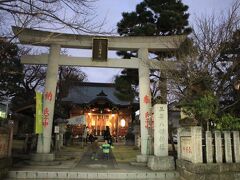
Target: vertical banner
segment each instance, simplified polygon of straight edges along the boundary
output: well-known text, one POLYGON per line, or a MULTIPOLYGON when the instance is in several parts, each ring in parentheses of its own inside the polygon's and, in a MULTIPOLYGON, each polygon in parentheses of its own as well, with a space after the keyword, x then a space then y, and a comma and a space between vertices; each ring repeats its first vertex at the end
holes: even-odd
POLYGON ((41 92, 37 92, 36 90, 36 114, 35 119, 36 117, 35 128, 35 133, 37 134, 41 134, 43 129, 42 124, 42 94, 41 92))

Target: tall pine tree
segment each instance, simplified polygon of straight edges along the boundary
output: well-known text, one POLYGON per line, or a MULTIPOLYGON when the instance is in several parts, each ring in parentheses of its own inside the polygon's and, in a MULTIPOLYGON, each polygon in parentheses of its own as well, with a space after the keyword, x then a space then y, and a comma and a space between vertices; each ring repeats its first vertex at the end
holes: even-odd
MULTIPOLYGON (((180 0, 145 0, 137 5, 135 12, 126 12, 122 13, 122 20, 117 24, 118 28, 118 33, 122 36, 167 36, 174 35, 189 34, 191 31, 188 21, 189 15, 187 12, 188 6, 183 4, 180 0)), ((138 85, 138 75, 137 70, 129 69, 125 69, 122 71, 122 75, 115 77, 118 78, 122 78, 126 79, 126 77, 132 81, 128 82, 134 85, 138 85)), ((118 52, 117 54, 123 58, 127 58, 136 56, 136 52, 118 52)), ((162 74, 161 79, 164 83, 162 84, 166 84, 166 80, 164 74, 162 74)), ((167 54, 157 54, 157 56, 164 56, 167 54)), ((121 87, 120 85, 116 85, 117 87, 121 87)), ((166 96, 166 92, 164 92, 164 96, 166 96)), ((166 89, 166 86, 161 89, 166 89)), ((116 82, 122 82, 117 80, 116 80, 116 82)), ((166 100, 166 97, 162 98, 166 100)), ((125 90, 120 91, 124 92, 125 90)))

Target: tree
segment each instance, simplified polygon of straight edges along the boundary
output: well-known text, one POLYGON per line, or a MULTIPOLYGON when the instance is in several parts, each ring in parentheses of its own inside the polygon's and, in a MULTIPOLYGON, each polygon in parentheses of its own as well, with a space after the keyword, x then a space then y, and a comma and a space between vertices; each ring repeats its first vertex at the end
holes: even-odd
POLYGON ((183 34, 187 34, 192 31, 188 26, 188 20, 189 14, 185 12, 188 10, 188 6, 184 5, 180 0, 145 0, 137 5, 135 12, 127 13, 122 13, 123 19, 117 24, 118 28, 118 33, 122 36, 137 36, 135 35, 142 36, 154 36, 183 34))
POLYGON ((24 65, 22 70, 23 78, 19 83, 19 85, 21 88, 21 90, 16 93, 12 100, 12 110, 17 110, 25 106, 34 105, 35 103, 35 91, 39 89, 43 89, 44 84, 45 82, 46 70, 46 66, 42 65, 24 65))
MULTIPOLYGON (((185 12, 188 10, 188 6, 184 5, 180 0, 145 0, 137 5, 135 12, 126 13, 122 13, 123 19, 117 24, 118 28, 118 33, 122 36, 165 36, 172 35, 187 34, 191 32, 191 28, 188 25, 188 20, 189 14, 185 12)), ((138 76, 137 70, 131 70, 127 69, 122 72, 123 76, 130 77, 132 79, 131 83, 137 85, 138 83, 138 76)), ((117 54, 125 58, 133 57, 136 56, 136 52, 118 52, 117 54)), ((168 54, 157 53, 157 59, 161 59, 161 57, 166 57, 168 54)), ((166 83, 166 78, 164 73, 161 73, 161 78, 159 75, 160 80, 166 83)), ((163 92, 163 88, 161 88, 162 92, 162 96, 165 96, 163 92)))
POLYGON ((235 31, 234 30, 232 37, 229 41, 222 43, 223 49, 221 52, 219 59, 218 57, 218 61, 223 67, 217 69, 216 78, 219 79, 219 84, 220 84, 217 90, 219 95, 221 98, 221 113, 229 113, 236 116, 240 116, 239 110, 240 100, 240 95, 239 91, 235 89, 234 84, 236 82, 240 79, 240 65, 239 60, 240 56, 239 47, 240 34, 240 30, 239 29, 235 31))
POLYGON ((239 32, 239 12, 240 4, 237 0, 227 14, 222 13, 222 16, 218 16, 218 18, 214 15, 207 17, 202 17, 197 19, 195 29, 192 35, 192 40, 182 46, 179 51, 178 57, 180 64, 178 71, 171 72, 172 91, 178 99, 180 99, 182 106, 189 110, 192 115, 197 119, 199 124, 206 124, 209 120, 215 122, 212 124, 217 124, 216 128, 220 128, 224 127, 239 116, 239 95, 234 88, 233 84, 239 77, 239 32), (228 123, 225 119, 229 119, 228 123))
POLYGON ((13 44, 6 41, 7 40, 1 39, 3 40, 0 40, 0 86, 0 99, 1 99, 7 96, 10 97, 14 96, 17 92, 21 91, 21 88, 20 83, 23 79, 23 75, 22 71, 23 67, 20 63, 19 50, 17 46, 13 44))
MULTIPOLYGON (((6 22, 0 22, 8 25, 12 24, 16 25, 20 27, 39 28, 44 29, 52 29, 57 30, 65 28, 69 28, 73 31, 79 33, 79 32, 83 33, 98 32, 102 25, 101 23, 94 22, 94 14, 91 4, 96 1, 94 0, 42 0, 5 0, 0 2, 0 11, 6 18, 6 22)), ((4 28, 2 33, 10 32, 4 28)), ((7 25, 6 28, 10 28, 7 25)))
POLYGON ((66 66, 60 66, 59 69, 59 77, 57 91, 56 98, 55 113, 56 115, 61 117, 64 118, 68 117, 68 109, 69 109, 68 105, 64 104, 63 105, 62 98, 67 96, 69 90, 73 85, 74 87, 74 83, 79 82, 83 82, 86 78, 86 74, 76 67, 66 66))
MULTIPOLYGON (((35 91, 38 89, 43 90, 44 88, 45 79, 46 75, 46 66, 40 65, 26 65, 23 71, 24 75, 24 79, 19 83, 22 88, 19 92, 15 94, 14 98, 12 100, 12 110, 16 110, 23 107, 24 106, 35 105, 35 91)), ((62 98, 66 96, 70 88, 74 83, 75 82, 80 82, 86 79, 86 76, 82 71, 75 67, 61 66, 60 65, 58 74, 59 74, 55 106, 56 106, 55 111, 56 116, 65 117, 67 116, 67 109, 64 109, 65 107, 62 102, 62 98)))
POLYGON ((120 99, 123 100, 130 100, 130 102, 134 102, 133 101, 135 97, 134 90, 129 81, 128 77, 126 76, 119 76, 115 78, 115 87, 117 91, 115 95, 120 99))

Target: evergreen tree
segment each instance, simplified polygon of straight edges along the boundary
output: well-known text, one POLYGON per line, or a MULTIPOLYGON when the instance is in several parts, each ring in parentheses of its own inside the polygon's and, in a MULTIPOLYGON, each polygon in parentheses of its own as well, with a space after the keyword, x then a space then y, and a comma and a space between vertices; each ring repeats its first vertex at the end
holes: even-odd
POLYGON ((0 98, 5 98, 3 97, 9 96, 10 97, 14 95, 21 89, 20 84, 23 78, 22 72, 22 68, 23 68, 20 62, 20 58, 18 54, 19 50, 17 46, 4 40, 0 40, 0 89, 0 98))
POLYGON ((188 20, 189 14, 185 12, 188 10, 188 6, 184 5, 180 0, 145 0, 137 5, 135 12, 126 13, 122 13, 123 19, 117 24, 118 28, 118 33, 122 36, 155 36, 168 35, 187 34, 191 32, 191 28, 188 27, 188 20))
MULTIPOLYGON (((126 12, 122 13, 122 20, 117 24, 118 28, 118 33, 122 36, 166 36, 173 35, 188 34, 191 32, 191 28, 188 25, 188 20, 189 14, 185 12, 188 10, 188 6, 183 4, 180 0, 145 0, 137 5, 135 12, 126 12)), ((128 82, 135 85, 139 84, 138 83, 138 74, 137 70, 127 69, 122 71, 122 76, 127 76, 132 80, 128 82)), ((136 56, 136 52, 118 52, 117 54, 123 58, 127 58, 136 56)), ((159 56, 166 56, 166 54, 156 54, 159 56)), ((115 78, 122 78, 119 76, 115 78)))

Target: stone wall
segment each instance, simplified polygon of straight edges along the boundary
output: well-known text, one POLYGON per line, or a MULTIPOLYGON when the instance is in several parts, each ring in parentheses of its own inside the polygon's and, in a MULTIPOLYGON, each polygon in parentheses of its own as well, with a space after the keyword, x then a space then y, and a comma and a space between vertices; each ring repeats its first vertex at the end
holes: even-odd
POLYGON ((222 131, 224 132, 216 131, 213 132, 207 131, 203 133, 201 127, 194 126, 196 127, 184 127, 178 129, 178 153, 177 168, 179 172, 182 179, 191 180, 199 179, 204 180, 240 180, 240 152, 239 131, 222 131))
POLYGON ((240 138, 239 131, 225 131, 221 132, 219 131, 209 132, 211 131, 202 132, 202 128, 197 126, 189 127, 178 128, 178 159, 186 160, 195 163, 240 163, 240 138))
POLYGON ((193 163, 201 163, 203 162, 202 153, 202 131, 201 127, 197 126, 193 126, 193 127, 182 128, 178 128, 178 159, 182 159, 187 160, 193 163))
POLYGON ((177 160, 177 169, 179 173, 182 180, 199 180, 197 179, 204 180, 239 180, 240 178, 240 163, 211 163, 207 164, 203 163, 192 163, 188 161, 184 160, 177 160))

